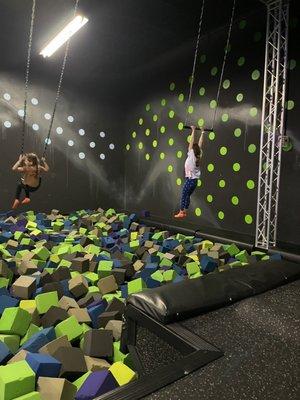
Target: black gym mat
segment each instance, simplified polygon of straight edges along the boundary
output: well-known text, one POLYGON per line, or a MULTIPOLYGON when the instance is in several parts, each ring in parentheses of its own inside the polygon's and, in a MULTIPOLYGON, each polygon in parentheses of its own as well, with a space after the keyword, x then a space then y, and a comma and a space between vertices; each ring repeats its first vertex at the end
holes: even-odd
MULTIPOLYGON (((295 400, 300 398, 300 394, 298 382, 299 372, 297 355, 299 354, 300 330, 299 326, 300 310, 300 280, 267 292, 247 299, 234 304, 182 322, 185 327, 223 350, 225 355, 214 362, 181 380, 145 398, 149 400, 187 400, 191 399, 220 400, 295 400)), ((151 357, 149 363, 154 361, 151 357)))

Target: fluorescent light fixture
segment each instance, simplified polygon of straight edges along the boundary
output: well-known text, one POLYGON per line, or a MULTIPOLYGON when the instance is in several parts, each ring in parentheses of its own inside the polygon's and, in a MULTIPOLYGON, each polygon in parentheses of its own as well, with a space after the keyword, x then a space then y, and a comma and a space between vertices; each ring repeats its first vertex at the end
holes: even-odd
POLYGON ((63 44, 67 42, 69 38, 70 38, 80 29, 88 22, 88 18, 78 15, 59 33, 58 33, 54 39, 50 41, 47 45, 40 53, 44 58, 49 57, 55 53, 63 44))

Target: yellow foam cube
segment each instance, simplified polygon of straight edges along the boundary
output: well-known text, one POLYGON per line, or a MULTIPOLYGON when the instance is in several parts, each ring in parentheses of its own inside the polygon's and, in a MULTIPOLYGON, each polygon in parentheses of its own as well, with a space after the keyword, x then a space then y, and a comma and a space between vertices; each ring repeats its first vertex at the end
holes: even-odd
POLYGON ((31 309, 35 309, 37 307, 36 305, 36 301, 34 300, 21 300, 19 306, 21 308, 25 310, 31 309))
POLYGON ((109 370, 112 374, 120 386, 126 385, 136 379, 136 373, 123 363, 119 361, 119 362, 114 363, 109 369, 109 370))

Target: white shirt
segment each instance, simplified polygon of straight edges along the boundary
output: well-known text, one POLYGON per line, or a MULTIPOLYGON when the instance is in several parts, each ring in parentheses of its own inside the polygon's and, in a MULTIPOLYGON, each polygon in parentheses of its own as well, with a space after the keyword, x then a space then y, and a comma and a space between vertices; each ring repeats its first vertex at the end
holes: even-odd
POLYGON ((187 158, 185 162, 185 175, 187 178, 194 179, 199 179, 201 175, 200 167, 197 167, 196 164, 196 158, 193 149, 190 149, 187 154, 187 158))

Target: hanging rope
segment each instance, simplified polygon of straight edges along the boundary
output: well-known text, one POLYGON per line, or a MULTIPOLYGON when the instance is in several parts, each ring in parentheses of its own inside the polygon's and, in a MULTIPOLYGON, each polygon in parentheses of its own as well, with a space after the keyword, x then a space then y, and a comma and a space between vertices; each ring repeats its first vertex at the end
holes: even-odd
POLYGON ((235 12, 236 0, 233 0, 233 5, 232 9, 230 23, 227 38, 226 44, 224 52, 224 56, 223 61, 220 78, 217 92, 216 101, 217 104, 213 115, 212 130, 214 130, 214 126, 216 118, 216 114, 218 109, 219 103, 220 94, 223 77, 229 49, 229 45, 231 36, 232 29, 234 17, 235 12))
POLYGON ((203 0, 202 3, 201 13, 199 21, 198 32, 194 57, 192 72, 190 84, 188 100, 187 101, 186 112, 185 121, 184 125, 187 125, 188 116, 188 112, 190 105, 192 96, 194 81, 196 67, 197 63, 199 47, 200 40, 202 28, 203 15, 205 6, 205 0, 203 0))
MULTIPOLYGON (((59 79, 53 110, 52 114, 48 131, 47 137, 45 141, 44 151, 43 152, 42 157, 46 157, 45 156, 50 139, 52 129, 56 112, 57 107, 60 96, 63 79, 68 55, 69 51, 70 42, 70 38, 69 38, 66 45, 63 61, 59 79)), ((74 12, 74 16, 75 18, 77 12, 79 0, 76 0, 75 5, 74 12)))
POLYGON ((28 44, 27 57, 27 59, 25 77, 25 93, 24 106, 23 123, 22 127, 21 148, 21 153, 23 156, 24 152, 25 133, 26 127, 27 107, 28 93, 29 81, 29 77, 31 58, 32 43, 33 35, 34 24, 35 18, 36 0, 33 0, 32 5, 31 19, 28 44))

